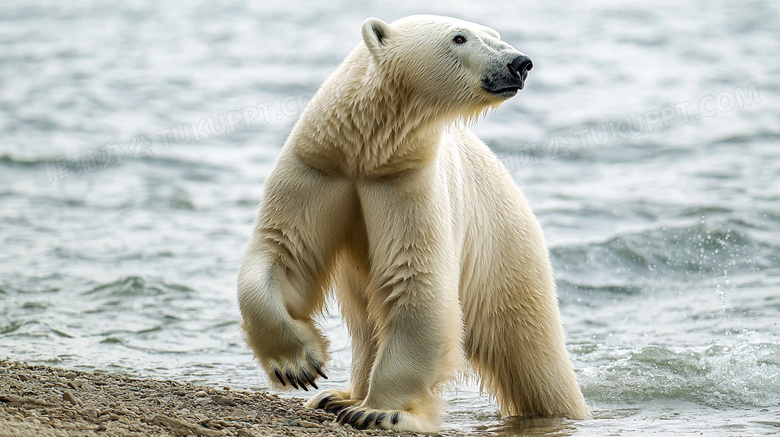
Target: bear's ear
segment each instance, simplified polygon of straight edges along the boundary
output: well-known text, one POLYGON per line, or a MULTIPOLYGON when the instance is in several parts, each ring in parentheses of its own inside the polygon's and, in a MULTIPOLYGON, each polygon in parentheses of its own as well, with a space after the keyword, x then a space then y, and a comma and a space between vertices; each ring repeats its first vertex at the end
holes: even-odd
POLYGON ((390 25, 377 18, 368 18, 362 25, 362 35, 365 44, 374 56, 378 56, 381 52, 391 31, 390 25))

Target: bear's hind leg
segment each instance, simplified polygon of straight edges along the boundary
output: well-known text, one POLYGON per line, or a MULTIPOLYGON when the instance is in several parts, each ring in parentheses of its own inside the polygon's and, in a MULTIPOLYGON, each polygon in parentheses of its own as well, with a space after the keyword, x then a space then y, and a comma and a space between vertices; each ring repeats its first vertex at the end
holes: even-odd
POLYGON ((590 416, 578 383, 565 345, 552 274, 544 252, 533 253, 533 249, 516 244, 532 256, 515 256, 520 276, 500 275, 495 272, 486 273, 486 279, 475 288, 463 291, 463 307, 466 324, 465 348, 474 368, 480 375, 481 383, 497 401, 504 416, 530 415, 545 416, 565 416, 571 419, 584 419, 590 416))

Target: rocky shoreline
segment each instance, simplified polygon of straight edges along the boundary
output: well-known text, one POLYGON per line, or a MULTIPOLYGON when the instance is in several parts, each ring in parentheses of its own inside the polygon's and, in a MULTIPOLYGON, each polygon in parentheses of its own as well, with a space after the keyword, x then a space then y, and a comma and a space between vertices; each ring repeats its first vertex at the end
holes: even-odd
POLYGON ((387 436, 399 434, 386 431, 371 430, 363 431, 333 423, 334 415, 325 411, 303 408, 301 399, 286 399, 274 394, 235 390, 168 381, 137 379, 111 374, 92 373, 0 360, 0 437, 99 436, 131 436, 135 437, 187 435, 211 437, 236 436, 240 437, 273 436, 387 436))

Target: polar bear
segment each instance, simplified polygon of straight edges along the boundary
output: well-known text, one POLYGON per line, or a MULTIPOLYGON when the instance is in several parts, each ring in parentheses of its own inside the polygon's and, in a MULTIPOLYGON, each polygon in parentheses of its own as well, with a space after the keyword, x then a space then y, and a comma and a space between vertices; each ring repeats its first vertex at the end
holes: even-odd
POLYGON ((518 93, 533 65, 530 59, 500 39, 499 33, 485 26, 446 17, 412 16, 388 24, 373 17, 362 24, 362 41, 316 93, 289 136, 267 181, 251 239, 239 272, 238 297, 246 340, 275 387, 314 388, 328 358, 327 341, 313 320, 331 291, 335 293, 352 339, 352 367, 349 388, 319 392, 306 405, 339 413, 337 421, 359 427, 436 433, 443 415, 439 389, 470 364, 505 415, 563 415, 576 420, 590 416, 566 350, 548 253, 540 227, 519 189, 488 147, 466 128, 466 124, 518 93))

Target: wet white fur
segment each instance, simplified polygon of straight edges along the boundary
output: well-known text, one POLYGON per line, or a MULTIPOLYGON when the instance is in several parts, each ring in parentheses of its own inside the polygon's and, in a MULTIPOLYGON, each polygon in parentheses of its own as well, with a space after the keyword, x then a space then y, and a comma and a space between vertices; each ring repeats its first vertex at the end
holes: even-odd
POLYGON ((238 293, 247 341, 274 383, 274 370, 315 373, 311 361, 327 361, 327 342, 312 319, 321 309, 327 293, 334 289, 352 338, 353 358, 350 387, 342 392, 326 391, 309 402, 314 407, 327 394, 365 411, 399 412, 400 422, 380 426, 400 430, 437 431, 442 416, 438 389, 469 361, 505 415, 564 415, 578 420, 589 416, 565 347, 552 272, 542 232, 523 195, 492 152, 465 127, 468 121, 505 100, 482 89, 481 80, 489 68, 502 68, 519 52, 500 40, 497 32, 480 25, 444 17, 412 16, 390 24, 372 18, 363 23, 363 41, 325 82, 296 124, 266 182, 253 234, 239 274, 238 293), (467 37, 466 44, 452 44, 456 33, 467 37))

